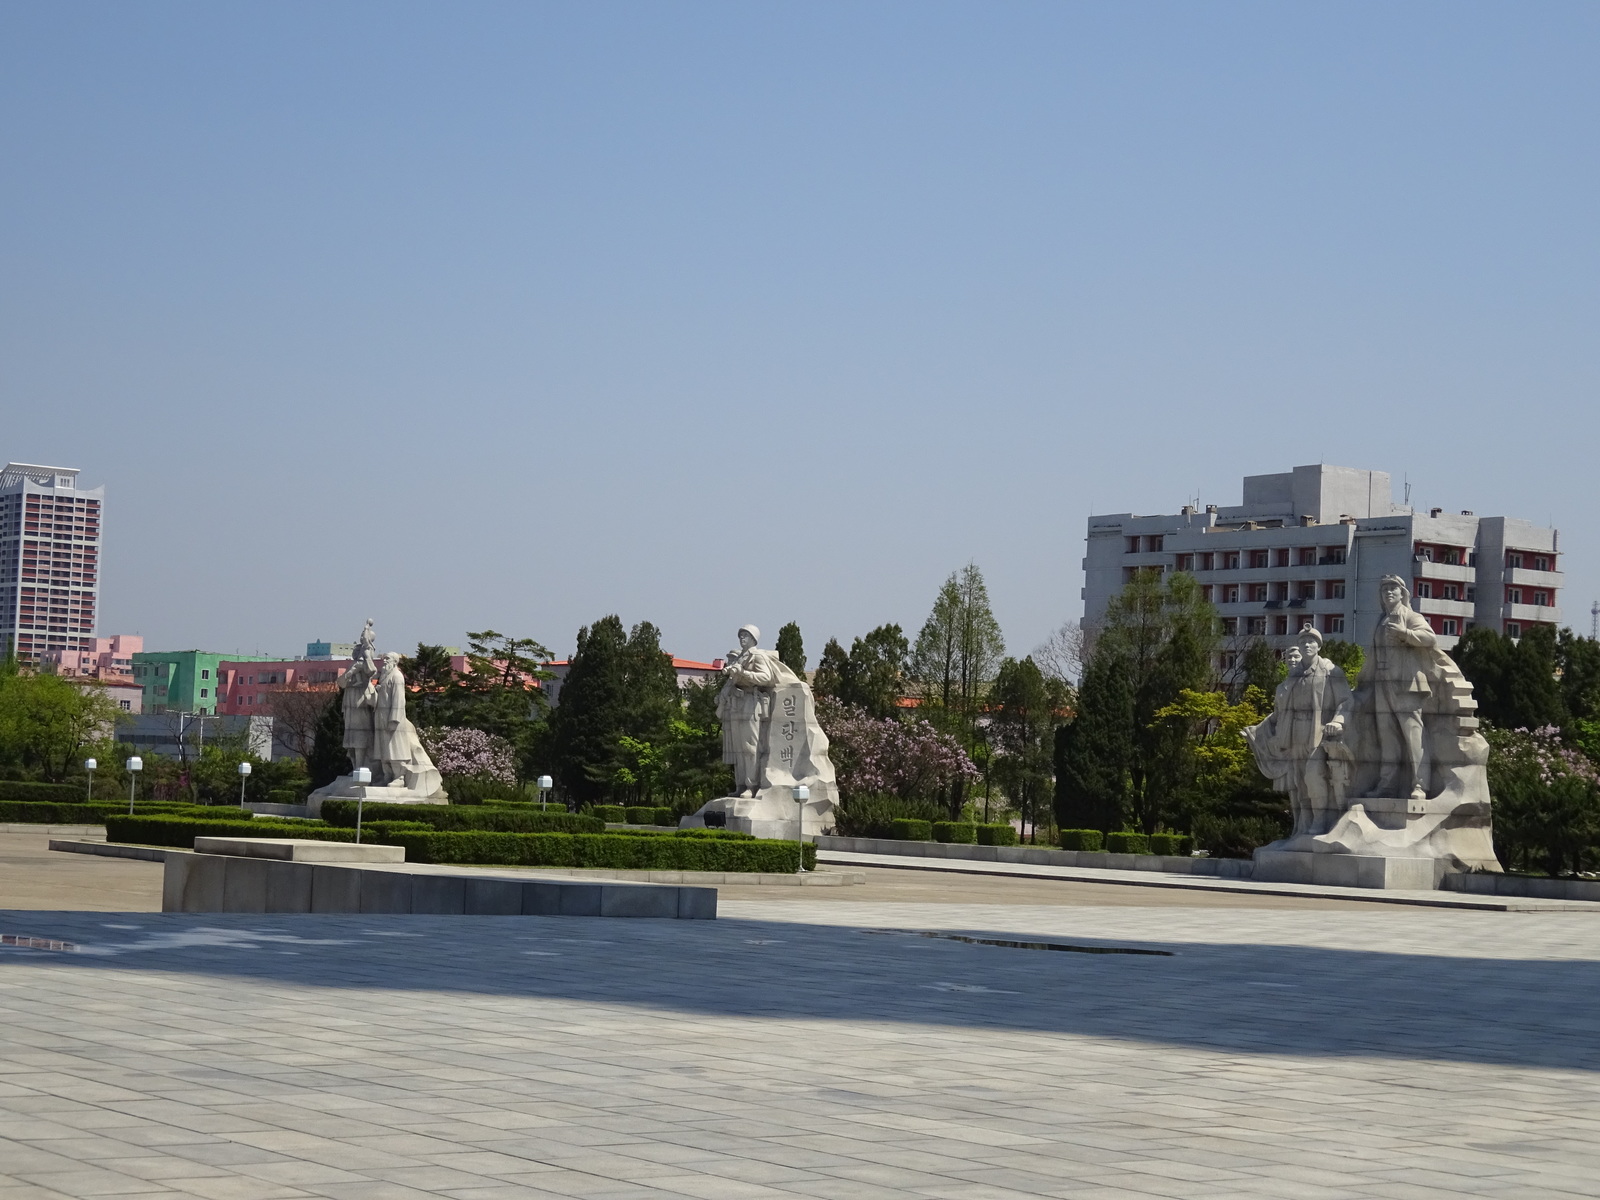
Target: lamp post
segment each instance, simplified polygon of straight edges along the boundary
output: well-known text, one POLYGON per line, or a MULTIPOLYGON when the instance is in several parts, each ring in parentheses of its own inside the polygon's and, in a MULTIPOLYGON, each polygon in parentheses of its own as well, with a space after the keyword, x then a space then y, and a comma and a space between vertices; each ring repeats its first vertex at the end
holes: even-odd
POLYGON ((247 761, 241 761, 238 765, 237 771, 240 778, 240 794, 239 805, 241 809, 245 809, 245 790, 246 782, 252 771, 252 765, 247 761))
POLYGON ((130 777, 130 787, 129 816, 133 815, 138 774, 143 768, 142 758, 136 756, 128 758, 125 763, 125 767, 130 777))
POLYGON ((84 765, 88 778, 86 803, 92 802, 92 791, 94 772, 97 768, 97 760, 93 758, 88 758, 84 761, 84 765))
POLYGON ((809 800, 809 787, 805 785, 797 785, 792 788, 792 795, 797 804, 797 841, 799 848, 799 855, 797 867, 797 874, 805 873, 804 860, 803 812, 805 803, 809 800))
POLYGON ((541 811, 544 811, 546 806, 549 792, 553 785, 553 779, 548 775, 540 775, 537 780, 537 786, 539 790, 541 799, 541 811))
MULTIPOLYGON (((356 830, 356 843, 361 844, 363 807, 364 801, 364 787, 358 794, 358 810, 356 830)), ((370 784, 372 780, 372 774, 369 768, 359 767, 352 772, 354 782, 363 785, 370 784)))

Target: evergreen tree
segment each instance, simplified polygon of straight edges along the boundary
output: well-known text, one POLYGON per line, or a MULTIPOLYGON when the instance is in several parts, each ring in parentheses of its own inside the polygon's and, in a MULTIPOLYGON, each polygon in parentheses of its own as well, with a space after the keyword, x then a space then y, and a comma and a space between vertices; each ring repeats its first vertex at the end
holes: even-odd
POLYGON ((811 682, 814 694, 819 697, 838 697, 845 675, 849 672, 848 655, 837 639, 830 638, 826 644, 811 682))
POLYGON ((1048 679, 1030 656, 1020 661, 1003 659, 988 695, 989 724, 986 737, 993 750, 991 772, 1019 812, 1025 827, 1032 825, 1036 834, 1040 816, 1047 817, 1053 782, 1054 731, 1061 722, 1067 700, 1067 687, 1058 680, 1048 679))
POLYGON ((776 651, 780 660, 800 677, 804 680, 806 659, 801 632, 797 623, 790 621, 779 630, 776 643, 776 651))
POLYGON ((1570 629, 1562 629, 1558 639, 1558 658, 1560 666, 1560 685, 1565 709, 1570 720, 1593 721, 1600 717, 1600 642, 1576 634, 1570 629))
POLYGON ((983 576, 976 564, 970 563, 960 571, 952 574, 941 588, 931 612, 918 635, 912 657, 912 674, 923 684, 923 701, 929 716, 958 736, 968 748, 976 743, 976 724, 983 696, 994 677, 1005 648, 998 621, 994 618, 983 576))
POLYGON ((904 678, 910 647, 901 627, 896 624, 886 624, 855 640, 842 668, 841 675, 834 694, 841 702, 863 709, 875 718, 899 716, 899 701, 904 692, 904 678))
MULTIPOLYGON (((1364 651, 1360 644, 1338 639, 1329 639, 1323 643, 1321 656, 1326 658, 1343 671, 1352 689, 1357 685, 1364 662, 1364 651)), ((1273 694, 1267 690, 1266 695, 1269 702, 1273 694)))
POLYGON ((1526 629, 1511 653, 1505 683, 1508 715, 1514 723, 1508 727, 1525 727, 1531 729, 1562 724, 1566 717, 1558 675, 1556 628, 1548 625, 1535 625, 1526 629))
POLYGON ((342 708, 342 692, 336 691, 327 704, 317 725, 313 744, 305 763, 312 790, 325 786, 353 769, 343 743, 344 730, 342 708))
POLYGON ((1249 646, 1243 659, 1243 687, 1257 687, 1270 697, 1277 686, 1286 676, 1286 666, 1267 642, 1263 639, 1255 639, 1249 646))
POLYGON ((1134 694, 1125 657, 1109 649, 1095 652, 1086 666, 1079 689, 1077 712, 1072 723, 1055 730, 1055 807, 1059 828, 1121 829, 1126 821, 1126 800, 1133 753, 1134 694))

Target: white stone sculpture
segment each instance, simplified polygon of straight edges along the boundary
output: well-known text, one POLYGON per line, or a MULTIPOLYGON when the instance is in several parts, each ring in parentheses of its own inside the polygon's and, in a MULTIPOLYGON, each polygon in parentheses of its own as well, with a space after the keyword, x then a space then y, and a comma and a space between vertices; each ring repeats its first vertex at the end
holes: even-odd
MULTIPOLYGON (((1471 686, 1451 658, 1438 648, 1429 622, 1410 607, 1410 589, 1400 577, 1386 575, 1378 584, 1382 610, 1355 693, 1341 692, 1342 673, 1324 658, 1292 665, 1290 677, 1278 689, 1271 718, 1246 732, 1260 768, 1290 798, 1296 826, 1288 838, 1256 851, 1255 878, 1305 882, 1344 881, 1357 877, 1387 880, 1387 886, 1435 886, 1446 872, 1501 870, 1492 844, 1491 805, 1486 768, 1488 745, 1479 732, 1471 686), (1363 862, 1338 862, 1324 856, 1353 856, 1363 862)), ((1321 640, 1305 630, 1297 648, 1306 657, 1321 640)))
POLYGON ((401 655, 391 651, 377 660, 372 620, 368 619, 356 645, 353 664, 339 680, 344 721, 344 747, 352 765, 352 772, 313 792, 308 799, 308 815, 318 817, 324 799, 362 799, 374 803, 448 803, 440 776, 406 715, 406 683, 399 666, 401 655), (371 783, 357 782, 356 773, 363 769, 371 772, 371 783))
POLYGON ((724 680, 716 705, 723 729, 723 760, 734 767, 734 794, 713 800, 679 823, 684 827, 720 826, 764 837, 794 838, 822 833, 834 827, 837 798, 834 769, 828 756, 828 739, 816 719, 812 689, 771 651, 758 648, 759 628, 747 624, 738 630, 739 650, 730 652, 723 670, 724 680), (810 794, 803 804, 793 799, 796 786, 804 786, 810 794))

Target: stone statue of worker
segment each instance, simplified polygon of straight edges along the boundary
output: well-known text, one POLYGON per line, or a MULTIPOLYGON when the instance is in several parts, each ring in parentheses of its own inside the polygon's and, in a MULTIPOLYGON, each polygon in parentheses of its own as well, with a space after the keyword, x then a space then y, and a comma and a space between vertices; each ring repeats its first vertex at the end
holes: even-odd
POLYGON ((371 641, 371 623, 369 619, 352 666, 339 679, 344 734, 342 744, 350 761, 352 770, 376 767, 373 752, 374 730, 373 706, 375 697, 377 669, 373 659, 371 641))
POLYGON ((427 794, 437 791, 441 781, 406 712, 407 691, 400 665, 401 654, 389 651, 383 658, 374 698, 374 758, 381 766, 384 782, 392 786, 402 782, 407 788, 427 794))
POLYGON ((1288 794, 1294 824, 1292 836, 1326 833, 1342 814, 1354 758, 1343 740, 1353 705, 1352 693, 1342 669, 1321 654, 1322 635, 1308 623, 1285 654, 1290 673, 1276 689, 1273 712, 1265 721, 1244 731, 1261 769, 1278 790, 1288 794))
POLYGON ((762 787, 763 750, 767 745, 775 688, 801 681, 775 652, 758 648, 760 630, 749 623, 738 630, 739 650, 731 652, 723 669, 724 682, 718 696, 716 710, 723 728, 723 761, 734 767, 736 796, 753 797, 762 787))
POLYGON ((1400 576, 1385 575, 1379 583, 1379 596, 1383 612, 1373 634, 1371 660, 1362 673, 1363 685, 1370 681, 1382 772, 1370 796, 1425 799, 1423 706, 1434 686, 1443 676, 1435 635, 1428 620, 1410 607, 1410 588, 1400 576))

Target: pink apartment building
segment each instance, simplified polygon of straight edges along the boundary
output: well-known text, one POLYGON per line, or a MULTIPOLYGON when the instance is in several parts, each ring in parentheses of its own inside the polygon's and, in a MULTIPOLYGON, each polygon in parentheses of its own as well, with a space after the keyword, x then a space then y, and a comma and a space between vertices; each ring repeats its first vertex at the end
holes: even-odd
POLYGON ((218 690, 216 712, 220 715, 268 715, 272 692, 290 689, 333 690, 338 680, 353 663, 352 658, 338 659, 310 659, 255 661, 224 660, 218 664, 218 690))

